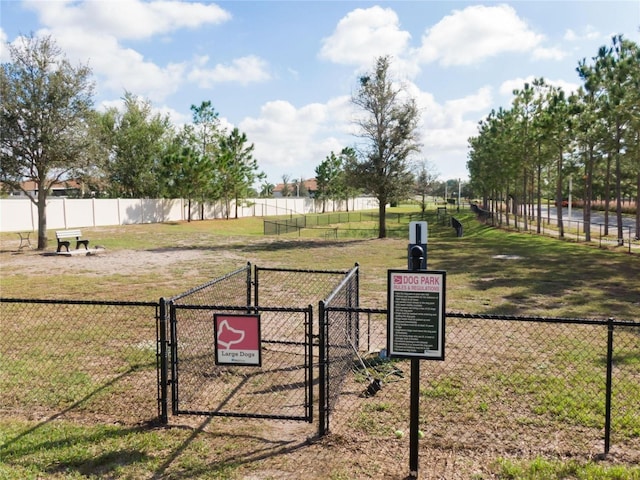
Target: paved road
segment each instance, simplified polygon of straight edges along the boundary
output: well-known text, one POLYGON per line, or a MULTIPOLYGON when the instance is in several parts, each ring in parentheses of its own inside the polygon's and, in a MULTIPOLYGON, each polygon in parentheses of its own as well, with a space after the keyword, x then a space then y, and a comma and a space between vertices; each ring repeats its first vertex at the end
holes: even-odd
MULTIPOLYGON (((623 215, 622 222, 625 235, 628 231, 630 227, 632 236, 635 235, 635 218, 630 215, 623 215)), ((605 225, 604 213, 599 211, 591 211, 591 222, 592 226, 605 225)), ((583 209, 572 208, 570 221, 583 221, 583 209)), ((617 228, 617 219, 615 213, 610 212, 608 221, 610 228, 617 228)), ((557 210, 555 207, 551 207, 549 213, 551 218, 557 218, 557 210)), ((568 209, 563 207, 562 211, 563 219, 568 220, 568 209)), ((547 207, 542 205, 542 214, 543 218, 546 218, 547 212, 547 207)))

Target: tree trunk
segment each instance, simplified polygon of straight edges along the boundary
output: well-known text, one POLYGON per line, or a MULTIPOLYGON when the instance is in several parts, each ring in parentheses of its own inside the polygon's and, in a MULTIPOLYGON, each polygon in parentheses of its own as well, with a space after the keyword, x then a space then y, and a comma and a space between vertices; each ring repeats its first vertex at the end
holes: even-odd
POLYGON ((44 182, 38 182, 37 203, 36 202, 38 213, 38 242, 37 249, 42 250, 46 249, 48 241, 47 238, 47 225, 46 208, 47 190, 44 182))
POLYGON ((591 241, 591 230, 590 226, 591 222, 591 213, 593 190, 592 180, 593 176, 594 160, 594 145, 590 142, 587 161, 585 167, 585 199, 583 215, 585 235, 585 241, 587 242, 591 241))
POLYGON ((537 169, 537 225, 536 230, 537 234, 541 234, 541 226, 542 204, 542 200, 541 195, 542 197, 541 186, 541 179, 542 165, 538 162, 537 169))
POLYGON ((609 231, 609 218, 610 196, 610 190, 611 168, 611 156, 609 152, 607 155, 606 173, 605 184, 605 197, 604 201, 605 205, 604 218, 604 235, 608 237, 609 231))
POLYGON ((386 238, 386 203, 383 199, 379 199, 379 228, 379 233, 378 238, 386 238))
POLYGON ((523 190, 522 203, 523 225, 523 230, 528 232, 528 211, 527 207, 529 202, 528 201, 528 186, 527 169, 525 168, 523 172, 523 190))
POLYGON ((621 149, 620 145, 621 141, 621 128, 619 120, 616 118, 616 157, 615 161, 616 175, 616 207, 617 229, 617 242, 618 246, 624 245, 623 236, 622 207, 622 201, 621 184, 622 180, 621 163, 621 149))
POLYGON ((621 247, 624 243, 623 236, 622 208, 621 187, 621 164, 620 156, 619 152, 616 156, 616 211, 617 233, 617 245, 621 247))
POLYGON ((564 238, 563 212, 563 208, 562 204, 563 200, 562 181, 563 181, 562 170, 562 149, 559 154, 557 165, 556 199, 557 223, 560 238, 564 238))
MULTIPOLYGON (((635 213, 636 211, 635 220, 635 239, 640 241, 640 150, 636 149, 636 161, 635 163, 637 167, 636 184, 635 213)), ((636 131, 636 145, 640 145, 640 131, 636 131)))
POLYGON ((640 169, 637 174, 636 182, 636 205, 635 210, 636 208, 635 231, 635 239, 640 241, 640 169))

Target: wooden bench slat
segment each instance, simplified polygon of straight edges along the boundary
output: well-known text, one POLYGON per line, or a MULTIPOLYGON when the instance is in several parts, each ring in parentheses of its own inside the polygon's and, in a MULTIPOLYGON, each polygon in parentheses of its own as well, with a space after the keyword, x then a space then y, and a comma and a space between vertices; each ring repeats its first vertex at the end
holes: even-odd
POLYGON ((67 230, 63 231, 57 231, 55 235, 59 238, 80 237, 81 235, 81 231, 79 230, 67 230))
POLYGON ((89 240, 80 238, 82 235, 80 230, 63 230, 59 231, 56 231, 56 236, 58 244, 57 250, 58 254, 63 246, 69 253, 70 241, 62 240, 60 239, 69 238, 76 238, 76 251, 82 244, 88 251, 88 246, 89 240))

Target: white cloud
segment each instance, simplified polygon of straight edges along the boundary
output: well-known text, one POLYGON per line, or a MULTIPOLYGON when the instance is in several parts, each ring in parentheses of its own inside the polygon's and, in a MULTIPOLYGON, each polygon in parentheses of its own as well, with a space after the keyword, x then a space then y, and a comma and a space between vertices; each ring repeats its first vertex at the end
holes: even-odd
POLYGON ((57 29, 76 28, 80 25, 88 31, 114 36, 120 39, 142 39, 184 28, 195 28, 208 24, 219 24, 229 20, 231 15, 215 4, 174 1, 160 1, 144 2, 137 0, 99 1, 87 1, 81 2, 29 0, 24 5, 38 14, 43 25, 57 29))
MULTIPOLYGON (((196 83, 202 88, 211 88, 215 83, 234 82, 243 85, 256 82, 263 82, 271 78, 267 68, 267 62, 262 59, 252 55, 232 60, 231 64, 225 65, 219 64, 210 69, 194 67, 188 76, 189 80, 196 83)), ((198 64, 204 66, 208 60, 208 57, 200 57, 198 64)))
POLYGON ((469 137, 477 135, 477 113, 486 111, 493 102, 491 89, 487 87, 482 87, 475 92, 458 99, 448 101, 441 105, 433 101, 424 113, 423 155, 428 159, 440 159, 434 162, 439 170, 447 171, 449 176, 466 177, 467 175, 464 168, 469 137))
MULTIPOLYGON (((499 93, 513 101, 513 90, 523 90, 525 83, 532 85, 534 80, 540 77, 535 77, 531 75, 525 78, 515 78, 502 83, 499 88, 499 93)), ((562 88, 566 95, 568 95, 577 91, 580 85, 577 83, 568 82, 563 80, 553 80, 544 78, 545 84, 552 86, 562 88)))
POLYGON ((353 143, 354 139, 349 134, 351 115, 351 106, 348 97, 338 97, 330 100, 325 104, 313 103, 297 108, 289 102, 280 100, 269 102, 262 106, 259 119, 248 117, 241 121, 238 127, 245 132, 255 145, 255 155, 261 167, 269 175, 271 183, 278 183, 282 178, 270 175, 270 171, 284 171, 293 178, 308 175, 331 151, 338 152, 344 147, 353 143))
POLYGON ((501 95, 511 98, 514 90, 523 90, 525 83, 532 84, 536 77, 532 75, 529 76, 525 78, 520 77, 508 80, 501 83, 498 90, 501 95))
POLYGON ((583 28, 581 33, 577 32, 572 29, 566 29, 563 39, 570 42, 579 42, 585 40, 595 40, 601 37, 601 34, 597 30, 597 29, 590 25, 588 25, 583 28))
POLYGON ((6 32, 0 27, 0 62, 5 63, 11 60, 9 53, 8 48, 6 47, 8 39, 6 32))
POLYGON ((186 64, 172 63, 162 66, 146 60, 138 51, 120 45, 115 37, 88 31, 82 28, 68 28, 51 32, 42 31, 38 34, 51 34, 58 45, 73 62, 87 63, 98 78, 98 87, 102 90, 120 95, 126 90, 145 97, 153 101, 163 101, 166 97, 179 89, 186 68, 186 64))
MULTIPOLYGON (((262 107, 259 118, 247 117, 238 125, 255 144, 255 155, 261 167, 268 175, 271 183, 281 182, 281 174, 270 174, 270 172, 285 172, 292 178, 307 175, 332 151, 337 152, 346 146, 355 146, 360 140, 356 135, 357 127, 353 121, 356 113, 349 96, 341 96, 322 103, 314 103, 298 108, 286 101, 280 100, 267 103, 262 107)), ((437 167, 441 170, 451 172, 455 169, 450 175, 466 177, 464 169, 468 138, 477 134, 477 114, 486 110, 492 103, 492 90, 488 87, 483 87, 465 97, 439 104, 430 93, 421 91, 414 83, 407 83, 408 93, 415 98, 422 112, 422 155, 429 159, 443 159, 437 167)))
POLYGON ((366 9, 355 9, 340 20, 332 35, 322 40, 322 46, 319 57, 341 64, 369 67, 376 57, 384 55, 398 56, 406 51, 410 37, 410 33, 400 29, 398 16, 392 9, 376 6, 366 9))
MULTIPOLYGON (((98 87, 105 93, 121 95, 126 90, 156 102, 161 102, 181 88, 191 64, 187 61, 162 65, 155 63, 139 52, 122 44, 122 40, 136 40, 166 34, 185 28, 195 28, 210 24, 219 24, 232 18, 229 13, 214 4, 171 1, 142 2, 137 0, 71 2, 67 1, 47 1, 29 0, 26 6, 39 15, 41 23, 47 27, 38 33, 52 35, 58 45, 72 61, 88 63, 98 79, 98 87)), ((256 57, 250 56, 233 60, 229 65, 217 65, 211 69, 195 67, 190 74, 190 79, 208 87, 215 82, 232 81, 244 84, 269 78, 264 61, 256 57)), ((201 67, 205 66, 208 59, 200 63, 201 67)))
POLYGON ((565 51, 558 47, 544 48, 541 47, 534 49, 532 56, 534 60, 556 60, 558 61, 563 60, 569 56, 569 53, 565 51))
POLYGON ((418 57, 421 61, 428 62, 437 61, 444 66, 475 64, 504 52, 527 52, 538 46, 545 37, 532 31, 524 21, 518 17, 516 11, 508 5, 490 6, 477 5, 454 11, 428 30, 422 38, 422 45, 418 53, 418 57))

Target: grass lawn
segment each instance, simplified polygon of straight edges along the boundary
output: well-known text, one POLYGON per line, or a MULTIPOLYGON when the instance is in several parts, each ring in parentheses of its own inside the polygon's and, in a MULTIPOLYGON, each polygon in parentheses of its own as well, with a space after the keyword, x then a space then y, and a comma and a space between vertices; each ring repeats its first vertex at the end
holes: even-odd
MULTIPOLYGON (((397 426, 407 420, 405 383, 391 385, 384 395, 367 401, 359 413, 343 420, 344 430, 310 442, 285 422, 247 421, 229 418, 177 418, 167 427, 143 424, 107 424, 87 418, 41 418, 0 408, 0 479, 162 478, 235 479, 316 479, 403 478, 408 472, 408 442, 394 437, 397 426)), ((174 295, 250 263, 260 266, 308 269, 348 269, 357 262, 360 266, 360 305, 369 308, 386 308, 386 271, 407 268, 407 236, 378 239, 348 233, 342 223, 321 226, 339 229, 334 238, 322 230, 309 229, 276 237, 263 235, 262 218, 88 228, 82 230, 93 245, 103 246, 106 253, 88 257, 55 257, 55 235, 51 231, 48 251, 15 253, 19 238, 11 233, 0 234, 0 293, 1 297, 149 301, 174 295)), ((434 212, 429 212, 428 268, 447 271, 447 311, 478 314, 640 320, 640 254, 493 229, 477 223, 468 211, 458 214, 464 225, 464 237, 456 239, 454 229, 439 224, 434 212)), ((461 434, 482 416, 494 415, 496 432, 487 432, 487 442, 474 449, 457 447, 447 436, 431 430, 420 445, 420 478, 527 479, 640 479, 640 467, 619 457, 599 460, 588 452, 578 457, 566 455, 560 447, 554 456, 527 450, 526 440, 515 431, 498 431, 499 425, 512 425, 500 416, 519 416, 522 405, 510 404, 504 392, 511 391, 528 399, 541 416, 549 416, 581 428, 594 421, 580 409, 579 393, 567 395, 567 387, 577 378, 590 378, 591 369, 577 369, 561 385, 550 382, 539 369, 522 377, 494 372, 487 363, 472 371, 477 379, 473 393, 466 389, 464 372, 448 372, 426 379, 420 391, 425 424, 431 415, 446 412, 451 431, 461 434), (513 435, 512 450, 491 449, 492 437, 513 435), (554 395, 562 395, 567 405, 556 413, 554 395), (473 397, 481 391, 490 402, 473 397)), ((601 366, 601 357, 589 353, 589 344, 562 344, 562 352, 585 365, 601 366)), ((640 372, 638 349, 618 352, 622 365, 640 372)), ((409 209, 390 209, 390 230, 406 228, 403 216, 409 209)), ((559 336, 546 338, 549 361, 553 361, 559 336)), ((549 424, 541 423, 539 434, 552 442, 560 433, 547 430, 549 424)), ((628 417, 630 431, 639 437, 637 413, 628 417)), ((375 229, 375 222, 350 223, 351 228, 375 229)), ((67 382, 86 382, 81 378, 68 378, 67 382)), ((2 318, 2 330, 8 328, 7 318, 2 318)), ((532 422, 531 418, 523 416, 517 421, 532 422)), ((639 388, 637 381, 624 388, 639 388)))

